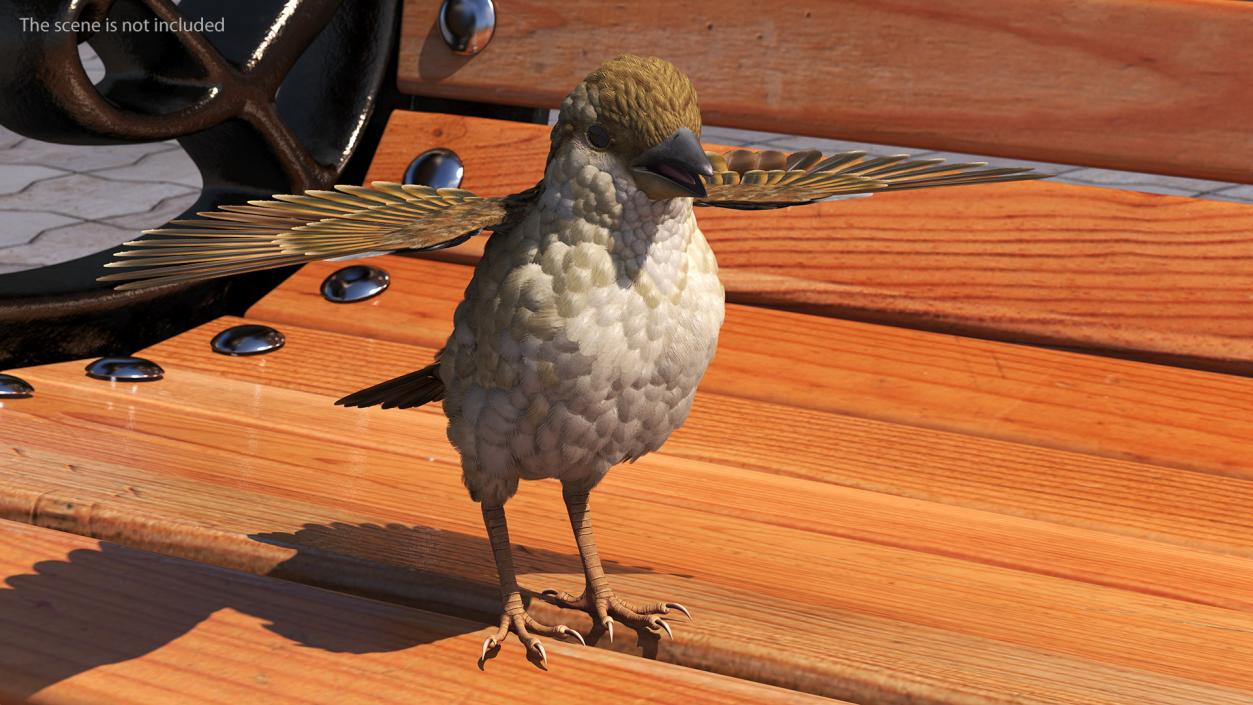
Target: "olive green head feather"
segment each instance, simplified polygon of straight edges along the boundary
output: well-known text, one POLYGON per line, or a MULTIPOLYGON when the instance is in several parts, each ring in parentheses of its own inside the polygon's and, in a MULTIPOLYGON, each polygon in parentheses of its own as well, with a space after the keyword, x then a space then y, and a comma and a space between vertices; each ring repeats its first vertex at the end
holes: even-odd
POLYGON ((554 147, 574 135, 582 133, 595 124, 605 131, 610 141, 607 149, 629 159, 657 145, 681 128, 686 127, 699 137, 701 121, 696 92, 690 80, 671 63, 657 57, 643 57, 627 54, 611 59, 587 76, 563 102, 559 121, 553 132, 554 147))

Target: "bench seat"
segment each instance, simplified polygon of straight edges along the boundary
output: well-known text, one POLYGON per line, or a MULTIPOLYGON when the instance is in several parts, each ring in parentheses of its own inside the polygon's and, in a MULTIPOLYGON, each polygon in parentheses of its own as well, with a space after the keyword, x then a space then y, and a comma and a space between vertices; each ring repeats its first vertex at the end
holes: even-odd
MULTIPOLYGON (((1010 341, 1049 346, 1253 375, 1253 234, 1253 206, 1043 181, 886 193, 870 198, 751 213, 715 208, 698 209, 698 220, 717 254, 730 301, 1010 341)), ((549 131, 543 126, 439 114, 398 112, 393 115, 366 180, 399 181, 412 157, 429 148, 446 147, 458 153, 465 165, 465 188, 490 197, 528 189, 542 176, 549 131)), ((440 254, 445 259, 470 262, 483 245, 480 238, 440 254)))
MULTIPOLYGON (((1245 418, 1235 413, 1253 396, 1253 379, 733 305, 718 356, 688 425, 659 453, 613 471, 594 497, 601 548, 612 580, 628 598, 682 597, 699 621, 677 625, 677 641, 627 636, 600 647, 823 696, 859 702, 977 703, 988 693, 1015 692, 1022 703, 1240 703, 1253 694, 1253 680, 1233 653, 1253 648, 1253 536, 1247 511, 1253 491, 1241 465, 1245 418), (760 376, 766 353, 789 361, 760 376)), ((115 386, 83 378, 79 362, 21 370, 39 393, 1 410, 7 448, 0 448, 2 516, 262 575, 283 578, 488 623, 497 607, 494 574, 478 512, 465 495, 437 406, 410 411, 352 410, 331 406, 337 396, 426 363, 449 329, 452 308, 472 270, 464 264, 391 256, 377 261, 394 276, 389 292, 351 308, 321 300, 316 286, 336 264, 309 265, 248 312, 247 320, 275 325, 289 337, 284 350, 254 359, 210 354, 207 340, 240 319, 218 320, 141 352, 167 368, 164 382, 115 386)), ((576 589, 582 577, 555 483, 527 483, 509 507, 523 587, 576 589)), ((588 629, 587 617, 536 604, 537 617, 588 629)), ((469 675, 476 650, 459 647, 469 675)))

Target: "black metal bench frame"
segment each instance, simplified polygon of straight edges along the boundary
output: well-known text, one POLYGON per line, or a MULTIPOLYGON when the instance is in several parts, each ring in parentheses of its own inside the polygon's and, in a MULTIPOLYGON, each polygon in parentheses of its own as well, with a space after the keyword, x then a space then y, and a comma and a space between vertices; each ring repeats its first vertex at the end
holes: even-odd
MULTIPOLYGON (((177 139, 201 171, 204 188, 189 213, 281 193, 328 187, 335 183, 361 183, 392 109, 414 109, 543 122, 546 111, 401 95, 395 83, 399 18, 399 0, 301 0, 289 14, 280 0, 185 0, 176 6, 168 0, 18 0, 0 6, 0 124, 30 138, 68 144, 116 144, 177 139), (121 32, 127 21, 221 19, 225 31, 203 34, 193 31, 121 32), (111 22, 109 30, 88 34, 25 31, 22 18, 42 22, 111 22), (82 66, 77 45, 87 41, 106 66, 106 78, 93 86, 82 66)), ((139 292, 117 292, 95 281, 111 254, 108 250, 61 264, 0 276, 0 370, 80 358, 127 354, 222 315, 238 315, 293 272, 293 268, 139 292)))

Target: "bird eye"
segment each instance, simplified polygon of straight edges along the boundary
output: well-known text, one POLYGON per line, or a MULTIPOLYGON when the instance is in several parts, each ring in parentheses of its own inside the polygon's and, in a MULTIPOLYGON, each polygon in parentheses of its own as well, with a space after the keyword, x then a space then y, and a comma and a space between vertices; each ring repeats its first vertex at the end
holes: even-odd
POLYGON ((589 144, 597 149, 604 149, 608 147, 610 143, 610 136, 607 130, 602 126, 598 124, 593 124, 588 129, 586 134, 589 144))

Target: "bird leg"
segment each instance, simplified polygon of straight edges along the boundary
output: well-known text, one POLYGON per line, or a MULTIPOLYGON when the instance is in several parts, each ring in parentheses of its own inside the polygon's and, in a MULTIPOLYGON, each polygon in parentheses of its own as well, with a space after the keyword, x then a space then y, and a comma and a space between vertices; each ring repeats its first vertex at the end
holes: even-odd
POLYGON ((483 503, 482 511, 499 576, 502 600, 502 612, 497 632, 484 640, 480 661, 484 660, 489 650, 496 648, 504 641, 510 631, 514 632, 529 651, 533 650, 543 665, 547 668, 547 657, 545 649, 535 634, 546 636, 569 636, 585 644, 583 637, 577 632, 564 625, 550 626, 538 622, 529 615, 524 607, 513 563, 510 540, 503 506, 483 503))
POLYGON ((563 486, 563 495, 584 568, 586 584, 583 594, 577 597, 563 591, 545 590, 542 594, 559 606, 587 611, 605 631, 612 643, 614 618, 634 628, 642 628, 656 632, 663 631, 673 639, 671 628, 659 615, 668 614, 671 609, 681 612, 690 620, 691 616, 687 609, 678 603, 660 602, 636 607, 616 597, 605 576, 593 535, 588 506, 588 492, 563 486))

